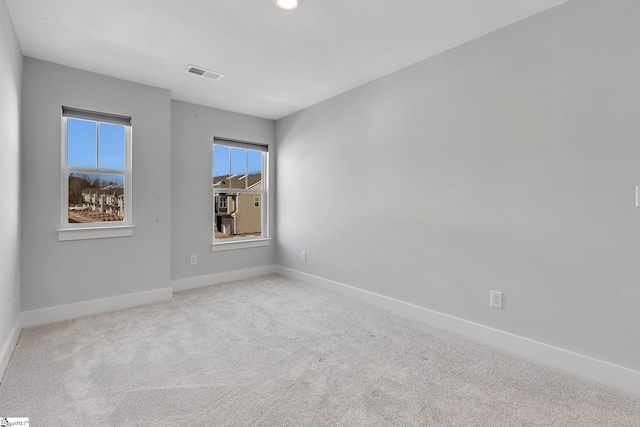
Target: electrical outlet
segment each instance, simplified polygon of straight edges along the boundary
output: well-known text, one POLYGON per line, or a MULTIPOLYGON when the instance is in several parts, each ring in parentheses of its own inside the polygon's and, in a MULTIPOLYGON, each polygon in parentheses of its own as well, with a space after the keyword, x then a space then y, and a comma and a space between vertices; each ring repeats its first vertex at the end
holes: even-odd
POLYGON ((503 296, 502 292, 490 290, 490 306, 495 308, 502 309, 503 307, 503 296))
POLYGON ((197 264, 197 256, 195 255, 191 255, 190 258, 190 265, 192 265, 192 266, 197 264))
POLYGON ((301 260, 304 262, 306 262, 306 251, 302 251, 301 254, 301 260))

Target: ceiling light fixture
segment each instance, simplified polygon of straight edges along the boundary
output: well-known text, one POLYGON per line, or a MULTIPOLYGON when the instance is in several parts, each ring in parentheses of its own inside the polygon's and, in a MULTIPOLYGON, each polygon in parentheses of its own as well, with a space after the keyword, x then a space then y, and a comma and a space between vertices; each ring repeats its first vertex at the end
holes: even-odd
POLYGON ((299 6, 300 0, 274 0, 274 2, 280 9, 287 10, 287 11, 296 9, 299 6))

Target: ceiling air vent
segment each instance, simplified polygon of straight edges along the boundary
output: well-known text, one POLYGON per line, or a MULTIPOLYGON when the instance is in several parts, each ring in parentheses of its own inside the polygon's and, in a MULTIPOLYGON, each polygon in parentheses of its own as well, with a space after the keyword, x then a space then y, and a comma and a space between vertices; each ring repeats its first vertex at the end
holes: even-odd
POLYGON ((221 79, 224 75, 216 72, 192 65, 188 65, 188 66, 185 70, 186 72, 201 76, 207 78, 217 81, 221 79))

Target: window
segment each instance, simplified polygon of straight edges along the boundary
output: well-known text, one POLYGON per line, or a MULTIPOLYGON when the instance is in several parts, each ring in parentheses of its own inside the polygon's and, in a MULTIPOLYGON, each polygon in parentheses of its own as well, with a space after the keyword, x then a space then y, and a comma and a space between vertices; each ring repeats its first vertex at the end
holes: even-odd
POLYGON ((131 118, 66 107, 62 107, 62 201, 61 220, 62 226, 59 230, 59 240, 72 240, 92 238, 129 236, 133 234, 131 200, 131 118))
POLYGON ((213 242, 212 247, 213 251, 245 247, 264 246, 269 244, 267 229, 267 163, 268 149, 266 145, 216 138, 213 143, 212 172, 213 204, 214 208, 213 217, 213 242))

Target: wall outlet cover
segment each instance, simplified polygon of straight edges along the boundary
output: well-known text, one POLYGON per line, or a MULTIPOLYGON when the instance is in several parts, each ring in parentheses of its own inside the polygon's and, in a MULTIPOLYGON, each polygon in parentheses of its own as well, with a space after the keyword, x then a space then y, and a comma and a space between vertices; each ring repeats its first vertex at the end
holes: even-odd
POLYGON ((502 292, 490 290, 490 306, 495 308, 502 309, 503 307, 503 296, 502 292))

